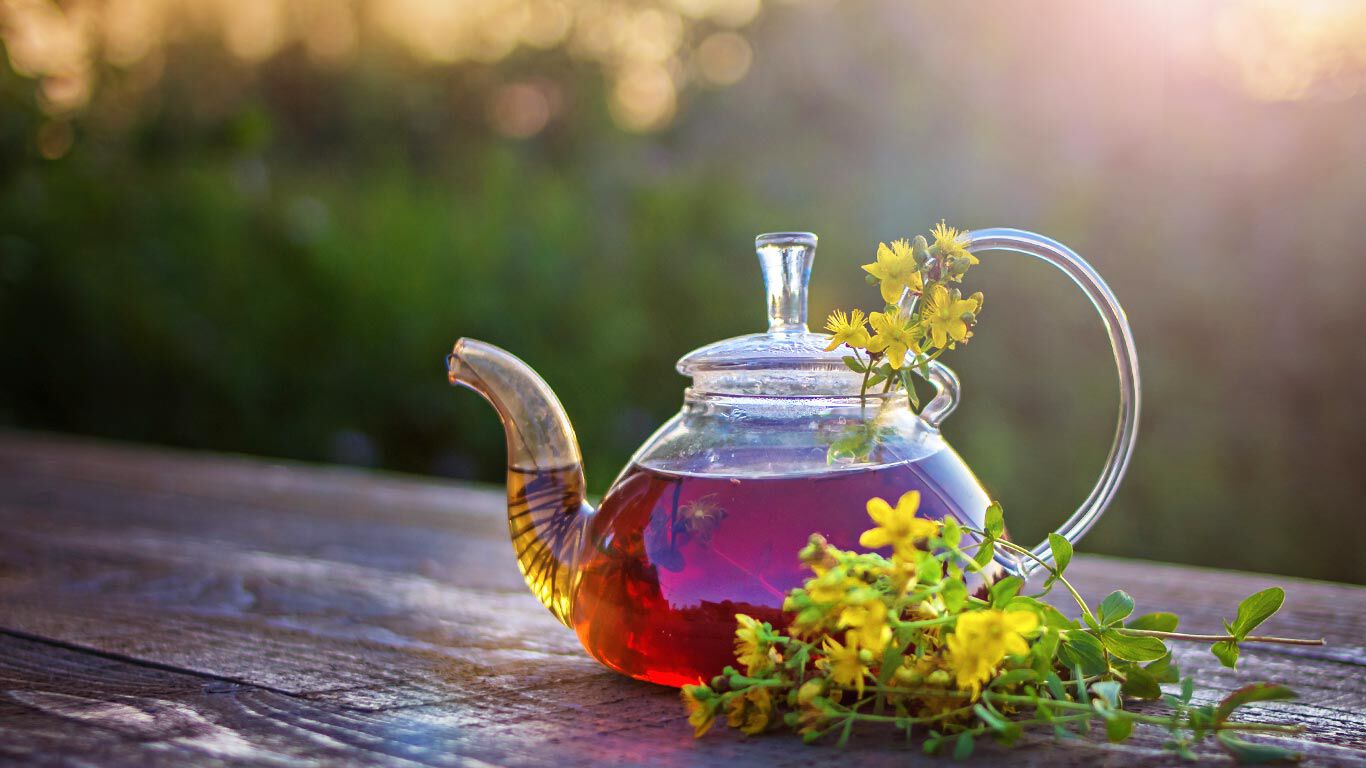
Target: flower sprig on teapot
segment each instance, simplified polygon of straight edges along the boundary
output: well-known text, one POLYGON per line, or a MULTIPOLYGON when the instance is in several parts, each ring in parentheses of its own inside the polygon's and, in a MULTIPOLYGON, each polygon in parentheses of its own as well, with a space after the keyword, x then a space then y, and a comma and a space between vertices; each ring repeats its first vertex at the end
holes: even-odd
MULTIPOLYGON (((928 378, 928 365, 945 352, 969 341, 983 305, 984 295, 978 291, 964 298, 958 284, 979 261, 968 249, 970 242, 967 232, 950 227, 942 220, 930 231, 932 242, 922 235, 879 244, 874 262, 862 266, 868 282, 878 287, 885 308, 866 315, 861 309, 832 311, 825 325, 831 339, 826 351, 847 347, 852 353, 843 359, 850 369, 863 375, 860 396, 866 406, 869 389, 881 385, 883 394, 904 389, 913 407, 919 409, 919 400, 909 375, 914 371, 928 378)), ((830 461, 842 457, 865 458, 879 437, 873 424, 856 424, 830 446, 830 461)))
POLYGON ((957 284, 979 260, 968 251, 969 240, 966 232, 948 226, 942 220, 931 232, 932 243, 923 236, 879 244, 874 262, 863 265, 869 283, 878 286, 885 308, 865 316, 862 310, 834 310, 825 326, 830 335, 829 352, 845 345, 854 353, 844 360, 850 368, 865 375, 860 393, 865 397, 870 387, 883 384, 883 392, 902 386, 914 400, 914 390, 906 376, 913 369, 927 375, 926 366, 945 352, 970 339, 984 300, 981 291, 964 298, 957 284))
POLYGON ((1134 616, 1134 600, 1123 591, 1113 592, 1093 607, 1085 602, 1064 574, 1073 554, 1070 545, 1056 533, 1050 537, 1055 562, 1038 561, 1048 576, 1038 593, 1023 594, 1024 581, 1010 575, 971 595, 964 575, 985 572, 999 552, 1016 559, 1037 557, 1005 538, 1001 506, 993 503, 980 530, 949 518, 937 522, 917 516, 920 494, 912 490, 893 506, 881 498, 868 501, 867 510, 875 525, 859 538, 862 548, 890 549, 890 559, 877 553, 839 550, 815 534, 798 556, 813 573, 803 586, 790 592, 783 607, 791 623, 783 629, 737 614, 736 663, 706 684, 684 687, 681 695, 697 738, 719 720, 750 735, 785 726, 810 743, 831 736, 844 746, 860 727, 892 728, 921 743, 926 753, 949 752, 958 760, 970 755, 979 739, 989 737, 1010 746, 1029 728, 1065 736, 1099 726, 1110 742, 1124 742, 1137 727, 1159 727, 1168 733, 1167 747, 1183 759, 1194 759, 1193 745, 1211 736, 1239 762, 1294 760, 1298 755, 1273 745, 1246 741, 1243 734, 1287 735, 1302 727, 1232 718, 1243 705, 1295 697, 1287 687, 1259 682, 1233 691, 1216 703, 1194 703, 1195 680, 1180 675, 1167 641, 1214 642, 1212 650, 1224 665, 1234 667, 1241 643, 1323 644, 1322 640, 1253 636, 1252 631, 1281 608, 1285 592, 1273 586, 1243 600, 1223 636, 1177 633, 1178 617, 1167 612, 1134 616), (1059 584, 1077 603, 1081 619, 1072 620, 1041 599, 1059 584), (1163 709, 1130 710, 1128 701, 1161 700, 1163 709))

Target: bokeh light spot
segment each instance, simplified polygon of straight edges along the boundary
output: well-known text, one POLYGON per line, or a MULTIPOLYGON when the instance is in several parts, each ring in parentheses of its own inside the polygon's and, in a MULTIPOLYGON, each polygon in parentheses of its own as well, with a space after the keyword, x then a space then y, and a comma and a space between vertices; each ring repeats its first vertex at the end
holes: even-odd
POLYGON ((536 135, 546 127, 552 115, 551 95, 545 86, 531 83, 513 83, 499 87, 491 100, 489 117, 495 130, 503 135, 514 138, 526 138, 536 135))
POLYGON ((697 63, 699 72, 706 81, 715 85, 726 86, 733 84, 743 78, 751 66, 753 53, 749 43, 741 36, 732 32, 718 32, 707 37, 697 48, 697 63))
POLYGON ((36 136, 36 146, 41 156, 49 160, 55 160, 67 154, 73 143, 73 129, 69 122, 61 120, 44 122, 38 129, 36 136))
POLYGON ((620 126, 630 131, 643 132, 661 127, 672 118, 676 109, 676 88, 668 70, 661 66, 642 66, 627 70, 617 81, 613 90, 610 107, 613 117, 620 126))

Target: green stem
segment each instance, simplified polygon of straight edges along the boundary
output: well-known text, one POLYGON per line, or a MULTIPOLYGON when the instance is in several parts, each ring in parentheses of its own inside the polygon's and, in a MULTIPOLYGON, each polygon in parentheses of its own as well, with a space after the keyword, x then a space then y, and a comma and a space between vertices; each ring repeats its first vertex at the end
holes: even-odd
POLYGON ((878 722, 924 724, 952 718, 958 715, 972 711, 972 705, 948 711, 939 714, 919 717, 902 717, 896 716, 852 713, 852 717, 867 722, 878 722))
POLYGON ((1241 640, 1231 635, 1216 635, 1183 633, 1115 627, 1114 629, 1122 634, 1134 636, 1145 636, 1201 642, 1252 642, 1312 646, 1322 646, 1327 644, 1323 638, 1317 639, 1290 638, 1271 636, 1246 636, 1241 640))
POLYGON ((770 688, 783 687, 791 685, 786 681, 779 679, 759 679, 747 677, 738 673, 730 678, 730 683, 732 687, 737 688, 749 687, 770 688))
POLYGON ((966 526, 962 529, 991 539, 997 544, 1017 553, 1027 556, 1044 568, 1060 583, 1067 589, 1082 610, 1083 614, 1092 620, 1098 622, 1085 601, 1065 577, 1053 565, 1046 562, 1029 550, 1005 539, 993 537, 981 530, 966 526))
POLYGON ((896 625, 897 628, 908 629, 913 629, 933 626, 937 626, 949 623, 957 619, 957 614, 946 614, 946 615, 930 619, 920 620, 908 622, 903 622, 896 625))
MULTIPOLYGON (((869 352, 868 360, 864 365, 864 374, 861 386, 860 394, 861 408, 861 418, 865 418, 866 407, 867 403, 866 399, 868 384, 871 375, 873 355, 869 352)), ((854 354, 858 354, 857 349, 854 354)))
POLYGON ((931 696, 943 698, 970 698, 974 695, 965 690, 938 689, 938 687, 905 687, 874 685, 865 687, 865 690, 871 690, 877 693, 899 693, 908 696, 931 696))
POLYGON ((923 590, 904 596, 901 599, 906 606, 915 605, 923 601, 927 598, 942 591, 947 583, 947 581, 940 581, 934 585, 923 590))
MULTIPOLYGON (((1086 710, 1095 713, 1092 704, 1051 699, 1040 699, 1032 696, 1013 694, 1003 694, 990 691, 985 691, 982 698, 997 702, 1024 705, 1036 705, 1040 701, 1045 701, 1047 706, 1077 711, 1086 710)), ((1302 731, 1304 726, 1263 723, 1254 723, 1224 722, 1218 726, 1217 730, 1247 730, 1295 733, 1302 731)), ((1115 712, 1136 722, 1165 726, 1171 724, 1172 716, 1147 715, 1122 709, 1115 712)))

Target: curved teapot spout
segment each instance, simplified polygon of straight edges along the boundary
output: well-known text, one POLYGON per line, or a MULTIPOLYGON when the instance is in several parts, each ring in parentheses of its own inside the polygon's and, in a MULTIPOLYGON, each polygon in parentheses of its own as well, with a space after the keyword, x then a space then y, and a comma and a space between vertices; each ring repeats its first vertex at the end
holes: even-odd
POLYGON ((448 382, 468 387, 488 400, 498 412, 505 430, 508 450, 508 513, 509 529, 520 568, 530 589, 562 623, 571 626, 570 614, 584 532, 593 510, 584 500, 584 479, 581 456, 575 433, 560 402, 542 378, 520 359, 493 345, 471 339, 460 339, 447 359, 448 382))

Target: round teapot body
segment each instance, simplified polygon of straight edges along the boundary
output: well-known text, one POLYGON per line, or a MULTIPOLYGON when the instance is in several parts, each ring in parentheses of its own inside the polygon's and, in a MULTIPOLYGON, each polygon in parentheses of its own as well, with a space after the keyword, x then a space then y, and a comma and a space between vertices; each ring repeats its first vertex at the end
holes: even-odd
POLYGON ((900 401, 872 398, 866 407, 856 398, 772 398, 690 395, 684 408, 642 448, 608 493, 585 531, 586 546, 577 568, 572 624, 585 648, 607 666, 642 680, 677 686, 704 681, 732 663, 736 612, 783 626, 783 597, 810 575, 796 557, 812 534, 819 533, 838 548, 851 549, 872 524, 866 512, 866 500, 879 496, 893 503, 909 490, 921 492, 920 515, 935 519, 951 516, 979 528, 990 498, 976 477, 944 439, 900 401), (859 429, 876 429, 866 449, 832 462, 831 447, 859 429))

